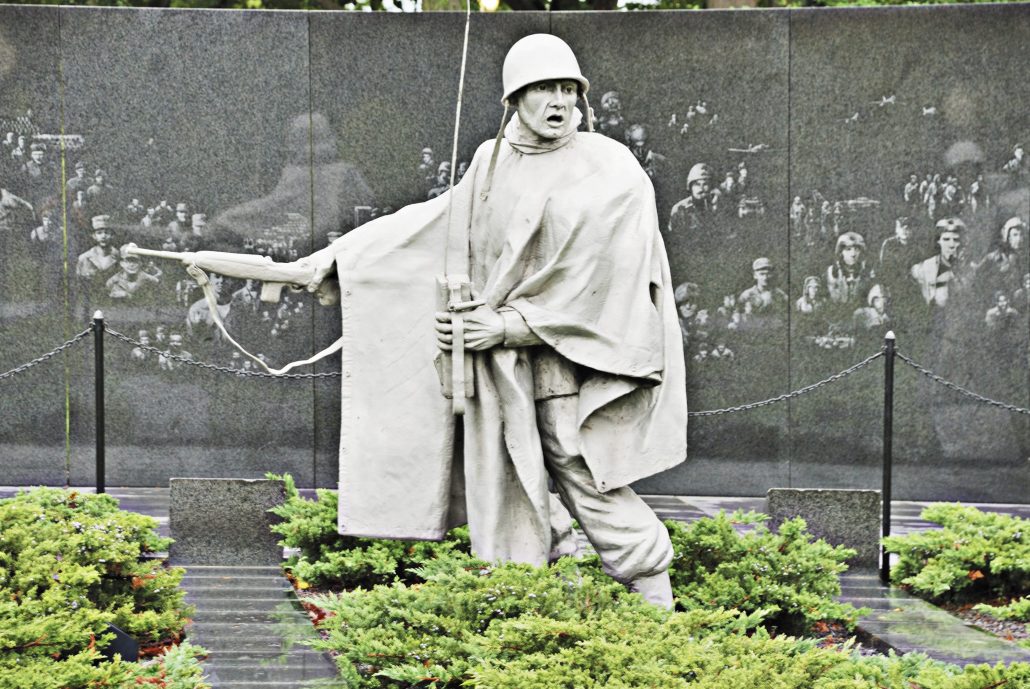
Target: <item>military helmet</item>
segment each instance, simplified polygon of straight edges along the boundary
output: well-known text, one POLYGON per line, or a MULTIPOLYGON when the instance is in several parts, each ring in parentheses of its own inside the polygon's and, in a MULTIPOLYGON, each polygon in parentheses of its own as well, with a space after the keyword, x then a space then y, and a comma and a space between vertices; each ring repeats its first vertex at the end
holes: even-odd
POLYGON ((865 252, 866 246, 865 241, 862 235, 853 231, 849 231, 841 234, 837 239, 835 253, 839 256, 843 249, 848 246, 856 246, 865 252))
POLYGON ((676 304, 680 305, 694 301, 699 293, 699 288, 696 283, 688 282, 684 282, 677 286, 674 291, 674 299, 676 304))
POLYGON ((696 181, 704 179, 710 180, 712 177, 712 170, 706 163, 697 163, 689 171, 687 179, 687 185, 688 187, 696 181))
POLYGON ((524 87, 541 81, 556 80, 572 80, 579 83, 583 95, 589 90, 589 82, 582 74, 574 53, 565 41, 551 34, 533 34, 524 37, 511 46, 505 58, 502 69, 503 95, 502 102, 507 101, 511 96, 524 87))
POLYGON ((1008 219, 1004 224, 1001 230, 1001 236, 1002 242, 1007 244, 1009 240, 1009 235, 1012 229, 1017 229, 1026 230, 1026 223, 1024 223, 1020 217, 1015 216, 1008 219))
POLYGON ((884 286, 880 284, 874 284, 870 289, 867 296, 867 302, 869 306, 873 306, 875 298, 880 298, 886 299, 889 295, 889 290, 884 286))
POLYGON ((949 232, 961 234, 965 231, 966 227, 965 223, 960 218, 954 217, 946 217, 938 221, 935 226, 936 234, 936 238, 939 239, 943 233, 949 232))

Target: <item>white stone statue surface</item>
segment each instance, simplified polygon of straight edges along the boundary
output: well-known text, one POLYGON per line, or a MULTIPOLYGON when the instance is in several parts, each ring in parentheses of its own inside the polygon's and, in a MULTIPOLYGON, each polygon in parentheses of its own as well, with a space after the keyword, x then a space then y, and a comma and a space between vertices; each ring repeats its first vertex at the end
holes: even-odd
POLYGON ((673 554, 666 527, 628 485, 685 460, 687 409, 682 342, 651 181, 627 147, 598 133, 576 131, 583 117, 575 105, 590 89, 570 48, 557 37, 540 33, 520 39, 509 51, 503 67, 503 101, 516 111, 497 140, 482 143, 461 182, 447 193, 364 224, 313 255, 288 264, 235 262, 230 254, 199 252, 186 261, 223 274, 301 286, 324 295, 335 278, 340 289, 342 390, 339 527, 344 535, 435 540, 456 524, 469 523, 473 550, 480 558, 544 564, 552 553, 552 484, 600 556, 606 572, 659 605, 672 606, 667 570, 673 554), (468 362, 453 379, 444 364, 456 349, 468 362), (441 370, 457 392, 455 402, 441 395, 441 370), (450 310, 438 306, 439 286, 450 287, 450 310), (456 423, 454 408, 463 408, 463 423, 456 423))

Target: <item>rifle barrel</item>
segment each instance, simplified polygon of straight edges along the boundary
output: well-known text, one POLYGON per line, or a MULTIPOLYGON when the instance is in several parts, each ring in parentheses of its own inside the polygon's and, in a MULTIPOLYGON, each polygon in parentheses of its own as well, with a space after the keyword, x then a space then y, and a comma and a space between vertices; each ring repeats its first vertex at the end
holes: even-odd
POLYGON ((170 259, 185 262, 189 261, 194 257, 194 252, 178 252, 157 250, 153 250, 142 248, 130 243, 126 248, 126 253, 141 256, 170 259))

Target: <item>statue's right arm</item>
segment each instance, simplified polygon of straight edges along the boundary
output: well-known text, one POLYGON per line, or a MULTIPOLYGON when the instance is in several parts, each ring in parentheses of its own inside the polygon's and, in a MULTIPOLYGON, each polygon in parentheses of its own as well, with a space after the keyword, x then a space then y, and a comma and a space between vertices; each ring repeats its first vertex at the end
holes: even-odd
MULTIPOLYGON (((335 282, 329 279, 335 272, 335 252, 331 245, 310 255, 291 262, 277 263, 267 256, 211 251, 183 252, 153 251, 132 246, 128 251, 137 255, 178 260, 187 266, 194 265, 203 270, 229 277, 256 280, 276 288, 267 294, 277 293, 284 284, 297 289, 304 289, 317 295, 322 303, 334 303, 335 282)), ((266 299, 263 293, 263 300, 274 301, 278 299, 266 299)))

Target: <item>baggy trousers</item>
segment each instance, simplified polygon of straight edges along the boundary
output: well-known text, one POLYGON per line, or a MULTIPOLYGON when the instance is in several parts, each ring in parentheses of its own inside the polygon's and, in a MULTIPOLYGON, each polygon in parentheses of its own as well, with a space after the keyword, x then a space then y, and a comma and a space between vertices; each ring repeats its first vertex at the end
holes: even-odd
POLYGON ((650 507, 628 486, 602 493, 597 490, 591 473, 580 452, 577 423, 578 395, 566 395, 536 401, 537 421, 546 467, 565 505, 576 520, 600 557, 605 573, 624 584, 638 578, 659 574, 667 569, 673 557, 673 550, 667 529, 650 507))

